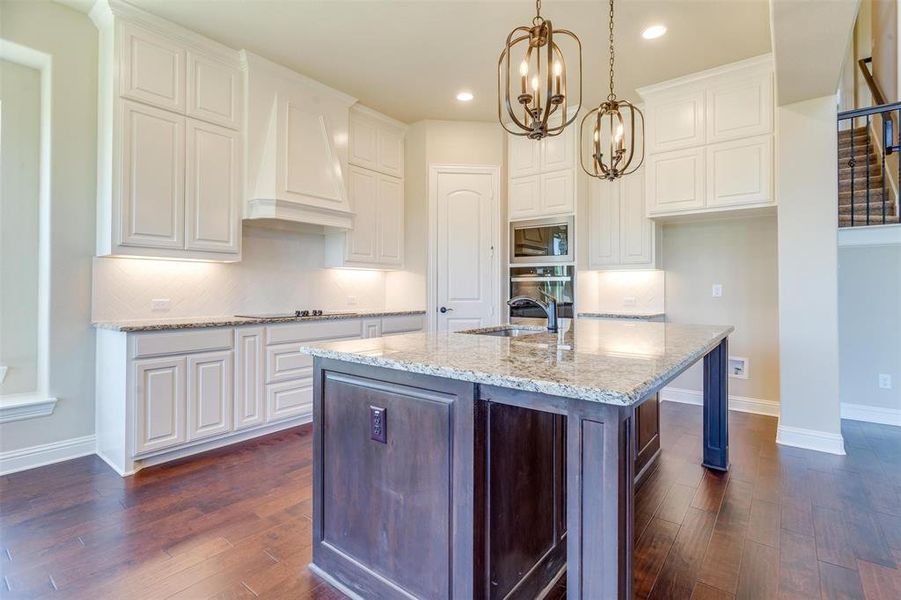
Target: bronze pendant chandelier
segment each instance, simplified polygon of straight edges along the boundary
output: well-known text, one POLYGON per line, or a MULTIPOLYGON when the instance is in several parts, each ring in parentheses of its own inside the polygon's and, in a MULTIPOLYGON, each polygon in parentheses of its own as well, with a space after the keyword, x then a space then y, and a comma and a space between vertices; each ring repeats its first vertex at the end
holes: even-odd
POLYGON ((575 120, 581 107, 582 89, 582 70, 581 41, 571 31, 553 28, 551 22, 540 15, 541 0, 536 0, 536 14, 530 26, 519 26, 509 34, 498 61, 498 119, 506 131, 513 135, 524 136, 537 140, 558 135, 575 120), (568 38, 576 43, 578 63, 578 102, 572 107, 568 105, 569 100, 566 59, 557 43, 562 38, 568 38), (517 77, 511 75, 511 65, 515 59, 520 61, 513 68, 517 69, 517 77), (511 86, 517 89, 511 93, 511 86))
POLYGON ((630 101, 617 98, 614 89, 614 0, 610 0, 609 19, 609 93, 606 100, 586 114, 581 121, 580 162, 583 169, 590 176, 611 181, 635 172, 643 163, 644 155, 644 120, 642 112, 630 101), (585 143, 586 125, 590 125, 589 142, 585 143), (636 161, 636 138, 641 148, 636 161))

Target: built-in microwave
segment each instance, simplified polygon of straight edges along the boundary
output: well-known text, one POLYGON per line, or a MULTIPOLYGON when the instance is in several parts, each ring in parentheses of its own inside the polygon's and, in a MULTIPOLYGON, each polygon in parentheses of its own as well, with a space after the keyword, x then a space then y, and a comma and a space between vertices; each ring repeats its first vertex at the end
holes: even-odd
POLYGON ((571 215, 557 218, 549 218, 511 222, 510 227, 510 264, 526 264, 573 263, 575 246, 574 233, 574 220, 571 215))

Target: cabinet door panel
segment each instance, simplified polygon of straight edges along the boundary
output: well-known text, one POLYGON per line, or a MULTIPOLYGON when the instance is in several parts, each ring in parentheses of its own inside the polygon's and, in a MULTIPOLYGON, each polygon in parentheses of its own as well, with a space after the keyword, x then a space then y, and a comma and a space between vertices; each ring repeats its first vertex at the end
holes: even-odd
POLYGON ((590 219, 589 243, 590 249, 590 268, 602 268, 619 264, 620 232, 620 197, 621 187, 620 182, 592 179, 590 183, 589 213, 590 219))
POLYGON ((186 439, 186 361, 184 357, 167 357, 168 358, 141 360, 134 363, 135 432, 134 451, 138 454, 164 449, 184 443, 186 439))
POLYGON ((377 124, 372 120, 351 110, 350 140, 349 163, 374 170, 378 168, 378 159, 379 145, 377 124))
POLYGON ((683 211, 703 208, 705 203, 704 191, 705 187, 704 148, 696 148, 648 156, 646 178, 649 207, 649 213, 654 214, 683 211))
POLYGON ((212 58, 189 51, 187 55, 187 115, 233 129, 240 129, 242 115, 243 87, 243 78, 239 69, 212 58))
POLYGON ((294 417, 307 415, 312 416, 313 381, 311 377, 300 380, 289 381, 267 385, 267 399, 268 423, 294 417))
POLYGON ((232 130, 189 119, 187 123, 187 160, 185 172, 186 182, 186 229, 185 248, 194 250, 238 253, 240 236, 239 208, 241 185, 241 161, 240 134, 232 130))
POLYGON ((264 390, 264 328, 236 328, 236 356, 234 406, 234 429, 237 430, 262 424, 266 421, 264 390))
POLYGON ((539 180, 538 176, 530 176, 510 180, 508 194, 508 215, 511 220, 527 217, 533 217, 539 215, 540 211, 539 200, 539 180))
POLYGON ((738 138, 765 134, 771 132, 773 127, 773 103, 772 74, 768 73, 752 78, 743 78, 739 81, 729 79, 707 90, 707 143, 713 143, 738 138))
POLYGON ((541 148, 541 172, 555 171, 572 168, 574 165, 574 156, 575 150, 574 137, 576 129, 575 126, 569 126, 560 135, 543 139, 540 144, 541 148))
POLYGON ((377 223, 378 217, 380 184, 378 173, 352 166, 349 169, 349 189, 351 208, 354 213, 354 221, 353 230, 346 235, 346 258, 352 261, 373 262, 377 261, 378 249, 377 223))
POLYGON ((658 98, 648 102, 648 151, 654 153, 701 145, 705 142, 704 91, 700 91, 687 95, 658 98))
POLYGON ((708 146, 707 151, 707 172, 708 186, 707 207, 713 207, 771 203, 772 199, 772 135, 765 135, 754 138, 744 139, 708 146))
POLYGON ((186 104, 185 89, 185 75, 186 53, 183 47, 173 41, 142 28, 132 23, 122 22, 121 29, 121 50, 123 60, 120 61, 120 94, 124 97, 142 101, 166 109, 184 114, 186 104))
POLYGON ((540 212, 542 216, 569 213, 573 212, 574 206, 574 174, 571 169, 563 171, 540 175, 540 212))
POLYGON ((279 97, 280 108, 279 117, 279 144, 283 151, 276 152, 276 160, 280 198, 301 204, 342 211, 347 210, 347 200, 343 178, 343 169, 334 141, 342 132, 340 125, 327 113, 305 102, 302 97, 279 97))
POLYGON ((386 126, 378 129, 378 166, 380 171, 389 175, 396 177, 403 177, 404 173, 404 138, 402 132, 386 126))
POLYGON ((160 248, 184 248, 184 177, 185 119, 172 113, 135 103, 122 101, 122 142, 120 202, 121 210, 121 243, 125 245, 160 248))
POLYGON ((388 265, 401 265, 403 261, 404 237, 404 193, 402 180, 388 176, 380 176, 378 182, 378 209, 376 215, 377 253, 378 252, 377 260, 379 264, 388 265))
POLYGON ((187 356, 188 388, 187 402, 188 408, 188 440, 192 441, 230 432, 232 427, 233 387, 233 351, 222 351, 187 356))
POLYGON ((625 265, 632 265, 653 266, 654 224, 646 215, 644 187, 644 171, 640 169, 633 174, 625 177, 621 180, 620 219, 620 262, 625 265))
POLYGON ((541 142, 521 136, 508 135, 508 147, 509 177, 521 177, 538 174, 540 169, 540 158, 541 142))

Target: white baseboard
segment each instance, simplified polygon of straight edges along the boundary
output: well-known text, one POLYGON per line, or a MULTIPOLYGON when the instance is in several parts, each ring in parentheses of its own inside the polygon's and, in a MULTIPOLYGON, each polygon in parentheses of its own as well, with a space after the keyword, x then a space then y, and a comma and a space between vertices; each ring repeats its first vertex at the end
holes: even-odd
POLYGON ((866 405, 847 403, 841 403, 841 418, 859 421, 897 426, 901 426, 901 409, 896 409, 877 407, 866 405))
POLYGON ((776 443, 781 445, 790 446, 823 452, 839 455, 845 455, 843 436, 839 434, 788 426, 780 424, 777 429, 776 443))
MULTIPOLYGON (((729 409, 734 411, 751 413, 777 417, 780 415, 780 406, 778 402, 771 400, 753 398, 734 395, 729 395, 729 409)), ((665 387, 659 393, 660 400, 674 402, 697 405, 703 405, 703 392, 679 388, 665 387)))
POLYGON ((4 475, 89 455, 95 453, 96 447, 95 435, 81 437, 0 453, 0 475, 4 475))

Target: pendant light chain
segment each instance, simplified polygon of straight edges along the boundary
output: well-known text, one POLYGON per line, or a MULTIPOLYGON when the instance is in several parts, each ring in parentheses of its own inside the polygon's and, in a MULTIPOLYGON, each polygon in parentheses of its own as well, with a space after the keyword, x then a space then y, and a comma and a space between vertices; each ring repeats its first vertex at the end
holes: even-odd
POLYGON ((544 22, 544 19, 540 16, 541 4, 541 0, 536 0, 535 4, 536 8, 536 15, 533 20, 533 24, 537 26, 544 22))
POLYGON ((609 19, 609 87, 610 91, 607 98, 610 102, 615 101, 616 97, 614 90, 614 62, 615 58, 614 41, 614 0, 610 0, 609 19))

